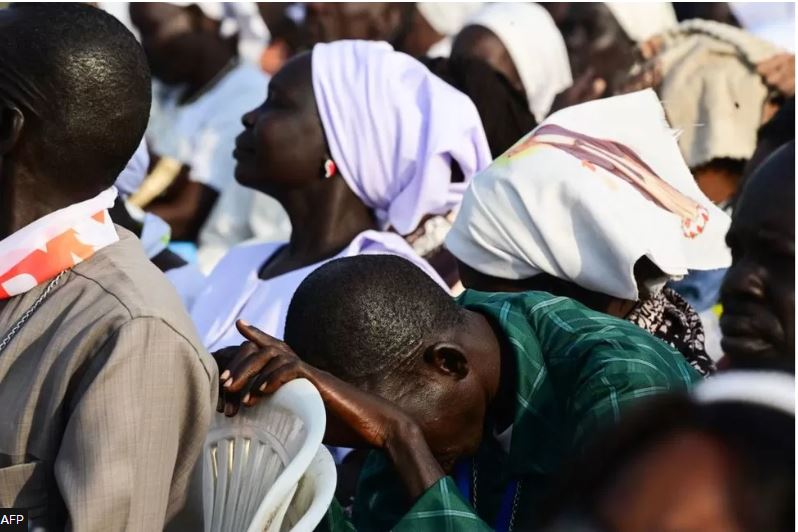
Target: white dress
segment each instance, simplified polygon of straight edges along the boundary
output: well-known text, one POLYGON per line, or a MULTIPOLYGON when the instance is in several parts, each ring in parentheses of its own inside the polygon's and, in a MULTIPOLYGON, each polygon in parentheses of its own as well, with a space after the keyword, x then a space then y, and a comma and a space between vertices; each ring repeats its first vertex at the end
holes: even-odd
MULTIPOLYGON (((207 349, 212 352, 225 347, 241 344, 245 340, 235 327, 235 320, 242 319, 277 338, 283 339, 287 311, 294 292, 307 276, 328 261, 324 261, 265 280, 258 278, 258 272, 266 260, 282 247, 285 243, 245 243, 232 248, 211 273, 205 288, 196 299, 191 312, 192 318, 207 349)), ((359 234, 344 250, 331 259, 366 254, 392 254, 404 257, 422 269, 441 286, 448 291, 445 283, 425 260, 415 254, 409 244, 399 234, 369 230, 359 234)))

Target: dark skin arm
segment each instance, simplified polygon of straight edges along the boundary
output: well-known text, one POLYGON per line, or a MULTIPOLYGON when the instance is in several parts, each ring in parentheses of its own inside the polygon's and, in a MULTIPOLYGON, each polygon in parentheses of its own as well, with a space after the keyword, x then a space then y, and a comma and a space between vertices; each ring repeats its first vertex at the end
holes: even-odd
POLYGON ((376 395, 365 392, 327 373, 304 363, 286 344, 239 320, 236 325, 241 334, 249 340, 237 348, 228 348, 214 353, 221 372, 220 402, 217 409, 229 416, 235 415, 240 405, 253 406, 262 398, 275 392, 285 383, 296 378, 306 378, 318 389, 326 407, 328 416, 325 443, 336 446, 380 449, 386 452, 403 482, 411 500, 415 500, 445 475, 443 470, 431 451, 418 424, 394 404, 376 395))
POLYGON ((218 197, 218 192, 208 186, 189 180, 190 169, 184 165, 177 177, 164 194, 151 202, 145 209, 159 216, 171 226, 173 240, 180 240, 196 242, 201 228, 211 211, 218 197))

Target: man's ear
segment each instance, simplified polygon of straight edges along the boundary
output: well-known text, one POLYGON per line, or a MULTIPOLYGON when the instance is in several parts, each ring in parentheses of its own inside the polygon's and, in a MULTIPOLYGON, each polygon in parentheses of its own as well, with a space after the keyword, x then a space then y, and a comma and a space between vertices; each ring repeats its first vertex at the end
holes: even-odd
POLYGON ((16 144, 20 138, 24 123, 24 116, 18 108, 0 104, 0 156, 10 152, 16 144))
POLYGON ((467 358, 464 352, 460 346, 451 343, 439 342, 428 347, 424 353, 424 359, 426 363, 433 367, 434 370, 444 375, 453 377, 458 380, 465 378, 470 371, 467 358))

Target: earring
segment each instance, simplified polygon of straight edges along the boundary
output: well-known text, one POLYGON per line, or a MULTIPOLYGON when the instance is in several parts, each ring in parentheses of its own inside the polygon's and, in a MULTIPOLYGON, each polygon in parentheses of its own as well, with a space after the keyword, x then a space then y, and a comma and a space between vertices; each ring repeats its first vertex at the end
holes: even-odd
POLYGON ((329 158, 324 162, 323 169, 324 167, 324 177, 325 179, 333 177, 337 173, 337 168, 333 160, 329 158))

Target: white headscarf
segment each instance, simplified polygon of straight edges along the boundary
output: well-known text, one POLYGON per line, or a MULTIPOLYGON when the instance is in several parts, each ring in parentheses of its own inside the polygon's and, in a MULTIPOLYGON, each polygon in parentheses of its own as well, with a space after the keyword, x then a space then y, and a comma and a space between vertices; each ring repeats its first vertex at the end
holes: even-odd
POLYGON ((454 36, 459 32, 473 13, 481 8, 483 4, 482 2, 418 2, 417 8, 426 21, 430 24, 435 31, 444 36, 454 36))
POLYGON ((471 176, 489 164, 491 155, 477 110, 469 98, 451 87, 410 56, 395 51, 386 43, 362 41, 339 41, 315 46, 312 53, 313 90, 332 158, 349 186, 366 205, 374 210, 383 227, 391 226, 403 235, 412 232, 427 214, 445 214, 458 207, 471 176), (451 183, 451 164, 453 160, 459 163, 466 182, 451 183))
POLYGON ((636 261, 646 256, 669 277, 680 277, 690 269, 714 269, 730 265, 730 254, 724 242, 730 218, 707 199, 697 186, 680 153, 674 135, 666 123, 662 107, 652 89, 631 94, 590 102, 558 111, 473 179, 454 224, 446 240, 447 247, 458 259, 481 273, 507 279, 525 279, 544 272, 597 292, 629 300, 638 300, 638 285, 633 272, 636 261), (574 142, 574 135, 551 128, 555 127, 600 140, 603 146, 597 152, 588 138, 574 142), (591 158, 567 149, 586 150, 594 154, 591 158), (626 166, 637 170, 632 172, 620 172, 626 166), (636 159, 651 169, 647 172, 636 159))
POLYGON ((670 2, 613 2, 605 4, 628 36, 636 42, 642 42, 677 25, 678 21, 673 7, 670 2))
POLYGON ((493 3, 485 6, 469 20, 469 24, 483 26, 495 34, 501 41, 507 50, 518 72, 525 90, 530 109, 539 123, 547 116, 556 95, 572 85, 573 81, 566 47, 562 36, 546 9, 534 3, 493 3))

